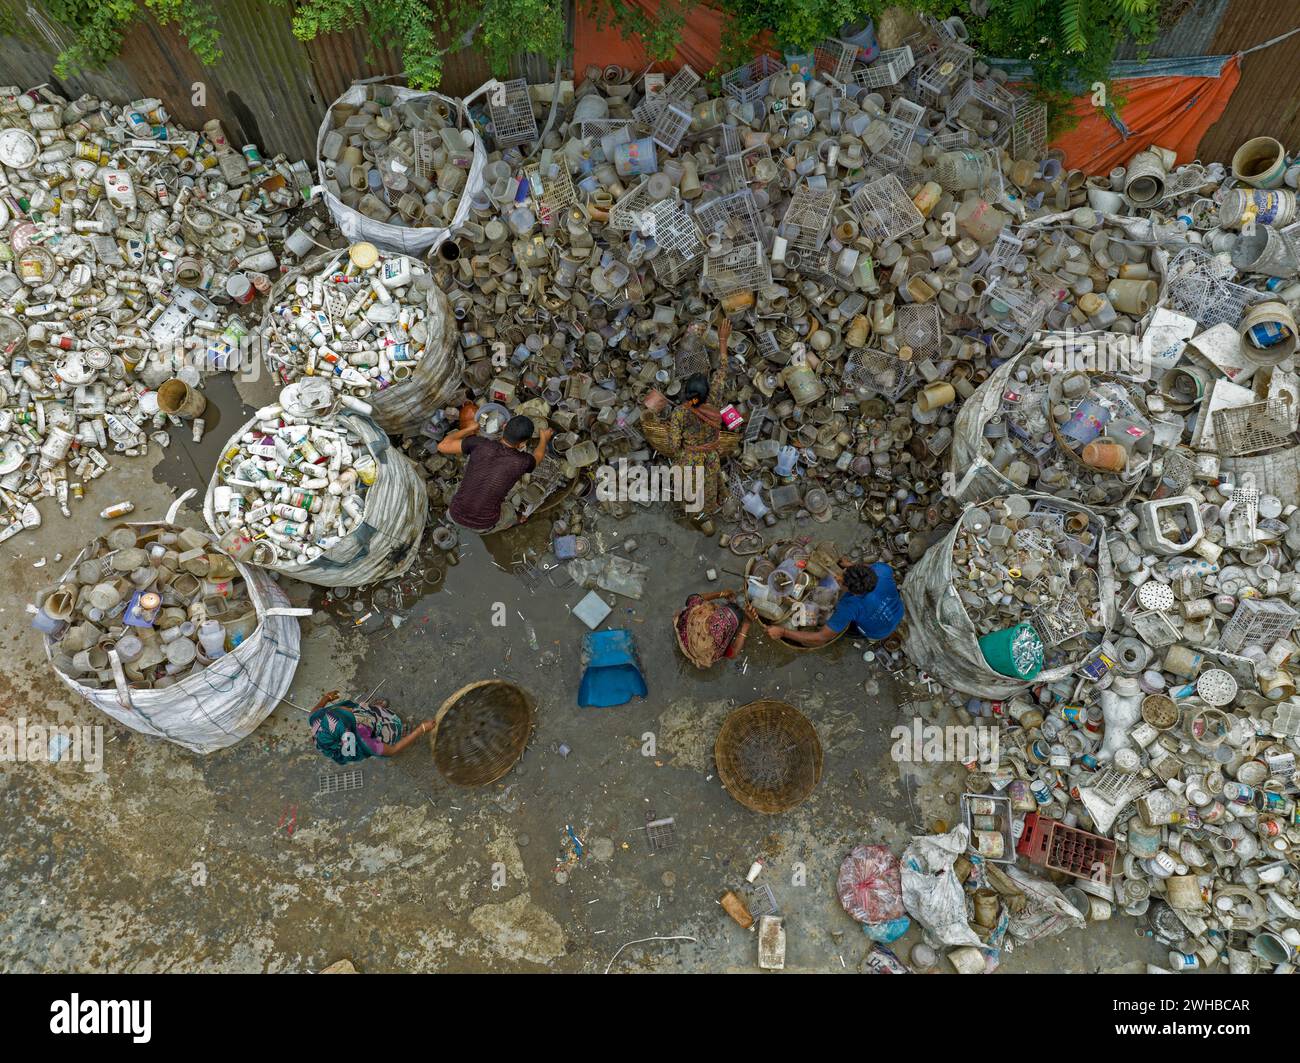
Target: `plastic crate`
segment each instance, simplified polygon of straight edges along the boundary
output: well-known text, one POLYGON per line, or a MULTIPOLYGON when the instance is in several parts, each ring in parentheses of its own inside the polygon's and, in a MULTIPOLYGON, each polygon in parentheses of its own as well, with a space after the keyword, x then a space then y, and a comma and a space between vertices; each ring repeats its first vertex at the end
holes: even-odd
POLYGON ((832 212, 838 201, 838 188, 814 189, 804 181, 794 192, 782 221, 780 232, 787 238, 789 246, 805 254, 811 255, 821 249, 830 228, 832 212))
POLYGON ((1114 841, 1041 816, 1037 813, 1028 813, 1017 852, 1035 864, 1103 884, 1109 884, 1112 879, 1117 847, 1114 841))
POLYGON ((841 84, 848 80, 858 53, 858 45, 832 38, 825 40, 814 47, 814 68, 817 74, 825 74, 841 84))
POLYGON ((755 198, 748 188, 713 200, 695 209, 695 218, 705 236, 716 234, 726 239, 752 241, 761 241, 762 235, 755 198))
POLYGON ((756 241, 730 250, 711 252, 706 256, 702 280, 715 295, 722 297, 740 290, 764 288, 772 282, 770 268, 761 242, 756 241))
POLYGON ((924 218, 903 188, 897 177, 889 174, 877 180, 864 183, 851 197, 849 207, 856 215, 865 233, 878 242, 898 240, 924 227, 924 218))
POLYGON ((669 101, 659 108, 651 133, 653 141, 670 153, 676 151, 693 121, 690 109, 676 102, 669 101))
POLYGON ((1300 613, 1283 602, 1275 599, 1243 599, 1239 603, 1231 618, 1223 627, 1218 645, 1220 649, 1235 653, 1245 646, 1255 646, 1267 649, 1279 639, 1286 638, 1300 621, 1300 613))
POLYGON ((526 80, 517 79, 504 82, 501 91, 489 93, 489 107, 495 143, 501 148, 531 141, 537 138, 538 131, 526 80))
POLYGON ((1046 104, 1036 103, 1022 96, 1015 101, 1011 125, 1011 155, 1013 159, 1036 159, 1041 157, 1046 151, 1048 125, 1047 118, 1048 110, 1046 104))
POLYGON ((852 75, 853 83, 869 90, 896 85, 905 77, 915 64, 912 47, 905 45, 901 47, 882 51, 875 62, 866 67, 855 70, 852 75))
POLYGON ((767 93, 772 77, 783 70, 784 66, 780 60, 769 54, 764 53, 757 56, 749 63, 724 74, 721 80, 724 91, 742 103, 751 103, 761 101, 767 93))
POLYGON ((1242 406, 1216 410, 1212 414, 1215 444, 1220 456, 1239 457, 1273 449, 1290 444, 1292 436, 1290 410, 1282 400, 1267 400, 1242 406))
POLYGON ((892 401, 896 401, 913 389, 917 382, 917 373, 913 363, 905 361, 885 351, 867 348, 850 351, 843 373, 843 382, 851 388, 864 388, 892 401))

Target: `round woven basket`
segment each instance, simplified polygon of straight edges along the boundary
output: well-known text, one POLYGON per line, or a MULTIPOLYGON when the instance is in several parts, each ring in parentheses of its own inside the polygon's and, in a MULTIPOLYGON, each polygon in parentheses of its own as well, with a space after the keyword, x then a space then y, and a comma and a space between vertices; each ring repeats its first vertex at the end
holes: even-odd
POLYGON ((823 758, 821 743, 812 722, 791 706, 775 700, 759 700, 738 708, 726 718, 715 742, 715 757, 721 779, 730 795, 751 810, 765 814, 785 812, 799 805, 812 793, 821 777, 823 758))
POLYGON ((443 702, 436 715, 429 742, 438 772, 450 781, 460 786, 482 786, 493 782, 505 775, 523 754, 532 729, 534 706, 532 697, 520 687, 502 680, 482 680, 462 687, 443 702))

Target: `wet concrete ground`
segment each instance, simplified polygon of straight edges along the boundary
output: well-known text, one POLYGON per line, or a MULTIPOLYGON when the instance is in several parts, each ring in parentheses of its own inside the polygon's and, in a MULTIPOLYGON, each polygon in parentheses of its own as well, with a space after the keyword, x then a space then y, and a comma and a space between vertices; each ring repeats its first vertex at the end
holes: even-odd
MULTIPOLYGON (((123 496, 136 500, 136 520, 162 515, 178 489, 200 488, 179 519, 201 527, 200 500, 218 448, 242 419, 233 385, 219 381, 207 390, 221 421, 199 448, 179 437, 163 458, 127 461, 94 484, 69 521, 47 506, 45 527, 0 545, 9 593, 0 612, 0 715, 9 721, 103 724, 106 747, 99 774, 68 764, 0 764, 0 969, 11 971, 313 971, 346 956, 362 971, 604 971, 624 942, 682 935, 696 940, 640 943, 618 954, 614 971, 755 971, 757 939, 728 920, 716 902, 727 888, 745 892, 744 876, 756 856, 786 925, 788 970, 856 972, 869 943, 835 899, 835 873, 849 847, 883 841, 899 853, 919 826, 956 819, 957 765, 900 766, 890 758, 890 728, 912 721, 914 706, 897 706, 891 678, 862 662, 863 645, 844 639, 821 653, 794 653, 771 645, 754 629, 746 656, 701 674, 674 647, 668 620, 688 592, 738 584, 742 562, 658 508, 600 520, 587 533, 607 550, 634 534, 651 575, 641 601, 604 594, 616 609, 604 625, 633 631, 650 688, 649 697, 611 710, 577 708, 582 624, 568 612, 586 590, 526 580, 511 565, 526 549, 545 550, 548 521, 484 540, 465 536, 458 564, 421 560, 433 590, 404 607, 399 628, 384 614, 355 624, 348 603, 304 626, 302 661, 285 703, 244 743, 206 757, 135 734, 74 701, 51 673, 23 606, 104 526, 97 511, 123 496), (341 769, 315 752, 305 713, 327 689, 362 695, 377 687, 410 725, 432 716, 445 697, 467 682, 496 676, 519 683, 537 700, 537 725, 522 761, 498 783, 479 789, 456 788, 435 771, 428 746, 420 742, 397 758, 363 762, 361 789, 320 796, 321 777, 341 769), (713 741, 728 710, 760 697, 785 699, 813 720, 826 753, 822 781, 806 804, 780 817, 753 814, 723 791, 712 759, 713 741), (675 820, 672 848, 652 852, 644 827, 648 814, 675 820), (911 798, 899 779, 902 769, 916 773, 911 798), (506 626, 491 624, 496 602, 505 604, 506 626)), ((1121 917, 1008 954, 1003 971, 1133 970, 1164 957, 1134 935, 1134 920, 1121 917)), ((809 527, 849 546, 853 523, 809 527)), ((240 384, 243 400, 267 402, 268 386, 240 384)), ((294 600, 320 604, 319 592, 295 584, 294 600)), ((902 956, 919 935, 915 928, 896 948, 902 956)))

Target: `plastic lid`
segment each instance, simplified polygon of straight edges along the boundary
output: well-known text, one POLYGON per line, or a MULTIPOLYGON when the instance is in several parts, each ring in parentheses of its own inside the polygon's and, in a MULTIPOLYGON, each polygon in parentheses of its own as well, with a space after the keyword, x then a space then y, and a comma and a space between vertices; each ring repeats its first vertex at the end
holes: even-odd
POLYGON ((359 242, 351 246, 349 250, 349 258, 353 265, 360 269, 369 269, 375 265, 379 257, 379 252, 376 246, 368 242, 359 242))

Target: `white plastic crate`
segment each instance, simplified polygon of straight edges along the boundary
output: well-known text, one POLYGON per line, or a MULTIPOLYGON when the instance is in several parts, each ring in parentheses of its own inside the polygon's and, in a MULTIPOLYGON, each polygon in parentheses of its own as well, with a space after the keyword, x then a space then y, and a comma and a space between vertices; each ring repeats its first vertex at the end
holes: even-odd
POLYGON ((1242 406, 1216 410, 1212 414, 1215 444, 1220 454, 1226 457, 1237 457, 1258 453, 1290 444, 1292 435, 1290 413, 1285 402, 1277 399, 1242 406))
POLYGON ((1300 619, 1300 613, 1278 599, 1241 599, 1232 617, 1223 627, 1218 645, 1220 649, 1234 653, 1248 646, 1260 647, 1266 650, 1277 640, 1288 637, 1300 619))
POLYGON ((783 63, 770 54, 762 53, 754 58, 750 63, 724 74, 721 80, 725 92, 742 103, 751 103, 760 101, 766 96, 772 77, 783 70, 783 63))
POLYGON ((1046 152, 1048 126, 1047 117, 1048 110, 1046 104, 1034 102, 1027 97, 1021 96, 1015 101, 1011 126, 1011 154, 1013 159, 1038 159, 1046 152))
POLYGON ((538 131, 526 80, 516 79, 503 83, 501 91, 489 93, 489 111, 492 123, 494 139, 498 147, 502 148, 531 141, 537 139, 538 131))
POLYGON ((912 348, 914 359, 937 358, 941 352, 943 335, 940 312, 937 303, 932 302, 925 304, 904 304, 896 307, 894 337, 901 344, 912 348))
POLYGON ((864 183, 850 199, 850 209, 855 213, 864 232, 872 239, 881 242, 900 239, 923 228, 924 219, 895 176, 887 175, 877 180, 864 183))
POLYGON ((917 382, 917 373, 914 364, 882 350, 862 348, 850 350, 843 373, 843 382, 848 386, 854 388, 862 387, 892 401, 896 401, 915 387, 917 382))
POLYGON ((659 108, 651 132, 651 136, 655 143, 670 153, 675 152, 691 125, 692 117, 690 109, 670 100, 659 108))
POLYGON ((816 73, 827 75, 842 84, 848 80, 858 53, 858 45, 832 38, 823 41, 814 47, 814 69, 816 73))
POLYGON ((759 183, 758 164, 762 161, 772 161, 772 154, 768 145, 760 143, 738 153, 726 156, 726 165, 733 188, 738 192, 747 188, 750 184, 759 183))
POLYGON ((780 232, 787 239, 789 246, 805 254, 811 255, 821 249, 830 228, 832 212, 838 201, 838 189, 812 189, 805 180, 795 190, 781 224, 780 232))
POLYGON ((695 218, 705 236, 715 234, 734 241, 761 241, 762 235, 757 207, 753 194, 746 189, 713 200, 695 209, 695 218))
POLYGON ((912 47, 905 45, 901 47, 882 51, 875 62, 866 67, 856 69, 852 75, 853 83, 869 90, 896 85, 913 67, 915 63, 912 47))
POLYGON ((771 283, 770 267, 761 242, 756 241, 730 250, 711 252, 704 258, 703 283, 719 298, 737 291, 763 288, 771 283))
POLYGON ((653 205, 648 188, 648 179, 644 177, 639 184, 625 193, 611 208, 609 218, 610 227, 625 231, 640 231, 644 224, 644 215, 653 205))

